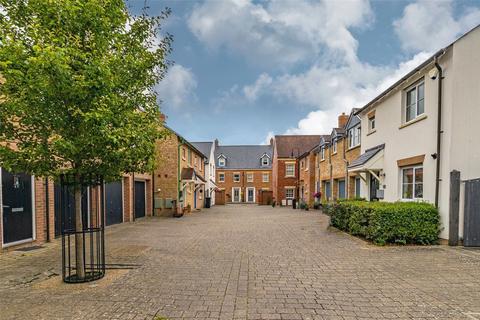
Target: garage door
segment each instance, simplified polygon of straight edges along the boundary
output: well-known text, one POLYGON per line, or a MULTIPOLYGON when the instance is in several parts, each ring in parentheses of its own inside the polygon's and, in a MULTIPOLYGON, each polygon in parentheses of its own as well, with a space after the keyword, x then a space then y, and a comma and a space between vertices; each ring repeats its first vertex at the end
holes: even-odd
POLYGON ((19 173, 21 174, 13 174, 2 169, 1 174, 2 192, 3 224, 3 243, 6 244, 33 238, 32 196, 32 179, 30 175, 19 173))
POLYGON ((145 216, 145 182, 141 181, 135 181, 135 218, 140 218, 145 216))
MULTIPOLYGON (((59 236, 62 234, 62 230, 75 230, 75 203, 73 187, 67 187, 63 188, 63 204, 62 201, 62 189, 59 184, 54 184, 54 200, 55 222, 55 236, 59 236)), ((82 207, 83 227, 86 228, 89 226, 89 219, 88 215, 89 207, 89 188, 83 186, 82 191, 82 207)))
POLYGON ((123 222, 123 212, 122 189, 122 184, 119 180, 119 182, 115 182, 109 183, 105 185, 105 199, 106 221, 106 225, 111 225, 123 222))

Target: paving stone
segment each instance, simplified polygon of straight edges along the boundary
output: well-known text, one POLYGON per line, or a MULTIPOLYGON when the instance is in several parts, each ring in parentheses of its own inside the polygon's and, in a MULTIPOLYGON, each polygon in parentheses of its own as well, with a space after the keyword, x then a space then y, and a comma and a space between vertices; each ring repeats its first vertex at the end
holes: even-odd
POLYGON ((87 285, 68 285, 61 282, 60 258, 61 248, 58 240, 44 246, 39 250, 24 253, 10 252, 0 255, 0 319, 153 319, 158 316, 173 319, 234 320, 367 319, 471 319, 480 313, 480 251, 440 246, 394 246, 378 247, 343 233, 328 228, 328 217, 317 211, 304 212, 287 208, 275 208, 252 205, 230 205, 211 208, 179 219, 167 218, 149 218, 107 228, 106 234, 107 264, 134 264, 136 268, 125 270, 107 270, 106 278, 87 285))

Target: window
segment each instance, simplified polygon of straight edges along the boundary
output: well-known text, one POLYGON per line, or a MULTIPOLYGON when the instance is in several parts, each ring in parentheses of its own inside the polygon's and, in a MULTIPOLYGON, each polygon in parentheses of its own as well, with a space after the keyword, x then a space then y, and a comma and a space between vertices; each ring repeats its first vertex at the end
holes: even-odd
POLYGON ((262 176, 262 181, 265 182, 269 182, 269 173, 263 173, 262 176))
POLYGON ((235 173, 233 176, 233 181, 236 182, 240 182, 240 175, 239 173, 235 173))
POLYGON ((253 173, 247 173, 247 182, 252 182, 254 181, 254 177, 253 173))
POLYGON ((373 116, 368 119, 369 127, 369 132, 373 132, 376 128, 375 116, 373 116))
POLYGON ((221 167, 225 167, 226 163, 226 159, 222 157, 220 157, 218 161, 218 166, 221 167))
POLYGON ((262 166, 268 166, 269 164, 269 158, 265 156, 262 158, 262 166))
POLYGON ((285 195, 286 199, 294 199, 294 189, 292 188, 288 188, 286 189, 285 190, 285 195))
POLYGON ((423 114, 424 112, 424 82, 422 81, 409 89, 406 93, 405 121, 408 122, 423 114))
POLYGON ((352 148, 357 146, 361 144, 360 143, 361 131, 360 126, 356 126, 352 128, 350 128, 348 133, 349 141, 349 148, 352 148))
POLYGON ((332 150, 333 154, 337 153, 337 140, 335 139, 334 138, 333 143, 332 150))
POLYGON ((412 200, 417 199, 423 199, 423 167, 418 166, 414 167, 406 168, 402 169, 402 199, 408 199, 412 200))
POLYGON ((188 151, 188 164, 191 165, 192 161, 192 153, 190 149, 188 151))
POLYGON ((224 182, 225 180, 225 174, 223 173, 219 173, 219 182, 224 182))
POLYGON ((325 148, 323 145, 321 148, 321 160, 325 160, 325 148))
POLYGON ((295 177, 295 164, 293 163, 286 163, 285 172, 285 176, 288 177, 295 177))
POLYGON ((185 148, 182 148, 182 159, 185 160, 186 160, 186 152, 185 148))

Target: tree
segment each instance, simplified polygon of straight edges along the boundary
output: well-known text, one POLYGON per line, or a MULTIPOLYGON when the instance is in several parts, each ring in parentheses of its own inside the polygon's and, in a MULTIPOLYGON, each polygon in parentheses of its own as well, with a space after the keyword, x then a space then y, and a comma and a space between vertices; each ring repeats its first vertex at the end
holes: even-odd
MULTIPOLYGON (((160 36, 161 23, 170 13, 167 8, 160 16, 150 17, 145 14, 134 17, 130 16, 123 0, 0 0, 0 76, 3 82, 0 86, 0 164, 8 170, 25 172, 39 176, 58 178, 62 173, 73 177, 76 208, 76 231, 82 230, 81 207, 81 184, 85 177, 99 175, 109 182, 117 179, 125 172, 150 172, 154 167, 155 141, 162 135, 160 115, 154 86, 165 76, 168 65, 166 57, 170 52, 172 39, 170 35, 160 36)), ((81 238, 76 236, 77 276, 81 278, 86 275, 83 268, 81 238)))

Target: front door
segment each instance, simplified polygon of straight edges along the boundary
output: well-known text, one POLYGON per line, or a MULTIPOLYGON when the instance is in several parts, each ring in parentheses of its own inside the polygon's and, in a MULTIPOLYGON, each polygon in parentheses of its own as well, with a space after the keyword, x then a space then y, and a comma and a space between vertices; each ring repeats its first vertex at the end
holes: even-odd
POLYGON ((1 171, 2 190, 3 226, 3 243, 6 244, 24 240, 33 239, 32 195, 32 176, 23 173, 17 174, 13 174, 5 170, 1 171))
POLYGON ((135 181, 135 186, 134 190, 135 194, 135 218, 140 218, 145 216, 145 182, 143 181, 135 181))
POLYGON ((345 191, 345 180, 340 180, 338 183, 338 198, 341 199, 345 199, 346 195, 345 191))
POLYGON ((377 190, 379 190, 379 183, 377 179, 371 174, 370 175, 370 201, 373 201, 378 200, 377 195, 377 190))
POLYGON ((255 188, 247 188, 247 202, 255 202, 255 188))
POLYGON ((240 188, 233 188, 233 200, 231 201, 236 202, 240 202, 240 188))

